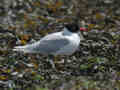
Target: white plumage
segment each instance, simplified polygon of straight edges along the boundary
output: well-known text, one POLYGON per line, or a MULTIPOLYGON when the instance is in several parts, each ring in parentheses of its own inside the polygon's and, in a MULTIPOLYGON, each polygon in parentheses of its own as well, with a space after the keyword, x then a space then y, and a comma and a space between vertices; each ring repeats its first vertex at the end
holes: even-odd
POLYGON ((44 55, 50 55, 48 54, 53 55, 69 55, 73 53, 77 50, 78 47, 80 42, 80 38, 78 34, 79 33, 73 33, 71 32, 66 28, 65 27, 63 31, 50 34, 48 34, 48 35, 44 37, 40 40, 32 44, 30 44, 23 46, 17 46, 12 50, 17 51, 19 51, 27 53, 40 53, 44 55))

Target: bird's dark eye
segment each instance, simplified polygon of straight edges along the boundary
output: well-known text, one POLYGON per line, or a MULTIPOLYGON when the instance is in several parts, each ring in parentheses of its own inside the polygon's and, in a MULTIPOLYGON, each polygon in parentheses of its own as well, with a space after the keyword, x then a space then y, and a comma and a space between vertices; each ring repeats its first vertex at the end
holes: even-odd
POLYGON ((64 26, 70 31, 73 32, 77 32, 79 29, 78 25, 76 24, 68 24, 64 26))

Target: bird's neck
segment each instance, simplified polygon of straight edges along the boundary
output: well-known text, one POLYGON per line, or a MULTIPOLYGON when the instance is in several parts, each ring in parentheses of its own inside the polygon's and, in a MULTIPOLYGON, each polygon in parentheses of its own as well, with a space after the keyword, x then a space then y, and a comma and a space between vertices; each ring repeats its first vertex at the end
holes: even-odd
POLYGON ((82 34, 81 32, 75 33, 70 32, 67 28, 64 28, 63 33, 63 35, 69 36, 74 35, 74 34, 79 36, 80 38, 80 40, 84 40, 85 39, 82 34))
POLYGON ((63 35, 71 35, 73 33, 71 32, 66 28, 64 28, 63 31, 63 35))

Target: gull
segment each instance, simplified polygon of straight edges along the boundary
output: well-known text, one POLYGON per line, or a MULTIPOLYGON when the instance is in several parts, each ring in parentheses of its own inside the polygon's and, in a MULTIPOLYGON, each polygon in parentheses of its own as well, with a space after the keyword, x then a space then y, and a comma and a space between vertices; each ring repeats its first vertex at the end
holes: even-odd
MULTIPOLYGON (((61 55, 70 55, 74 53, 78 48, 81 40, 82 40, 82 35, 80 31, 80 29, 78 25, 74 23, 69 23, 71 24, 66 24, 63 29, 59 32, 57 32, 49 34, 42 38, 38 41, 31 44, 29 44, 22 46, 18 46, 14 47, 13 51, 17 51, 27 53, 39 53, 43 55, 50 55, 54 56, 61 55)), ((53 60, 50 60, 50 62, 52 66, 52 68, 56 68, 55 67, 53 60)), ((82 28, 81 30, 83 30, 82 28)))

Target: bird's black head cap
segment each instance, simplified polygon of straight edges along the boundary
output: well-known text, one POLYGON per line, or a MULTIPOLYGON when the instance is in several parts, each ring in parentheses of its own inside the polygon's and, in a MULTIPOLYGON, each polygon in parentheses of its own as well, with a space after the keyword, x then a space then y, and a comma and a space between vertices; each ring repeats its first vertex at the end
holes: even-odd
POLYGON ((70 23, 72 24, 66 24, 65 27, 71 32, 75 33, 79 31, 79 27, 78 24, 74 23, 70 23))

